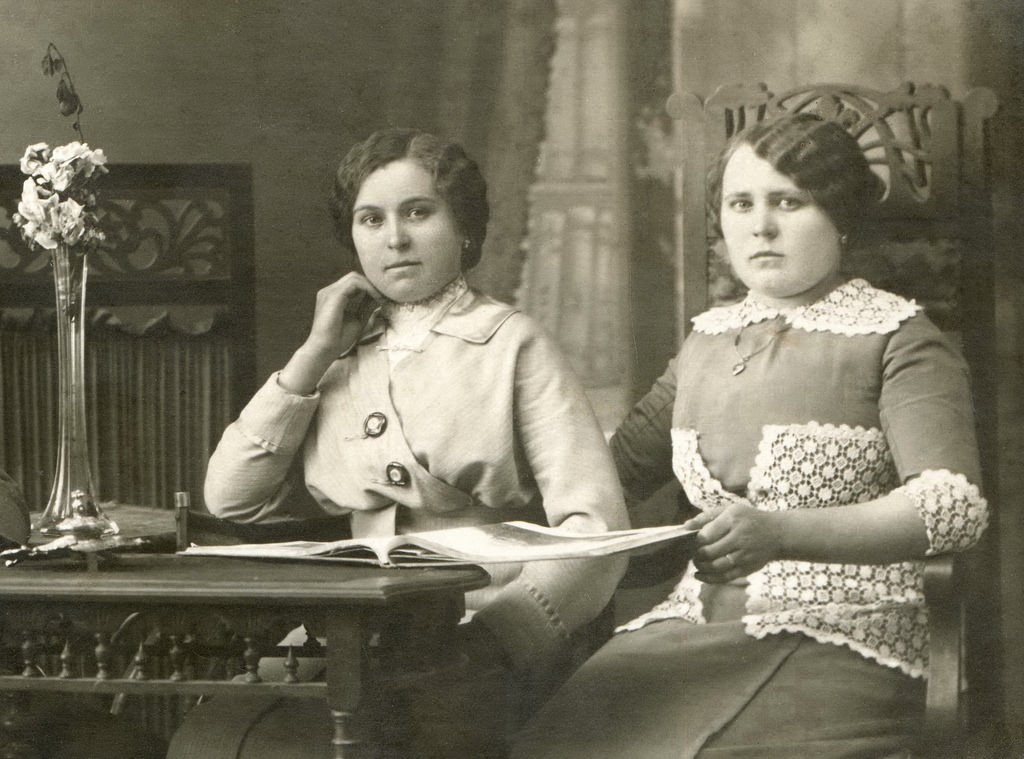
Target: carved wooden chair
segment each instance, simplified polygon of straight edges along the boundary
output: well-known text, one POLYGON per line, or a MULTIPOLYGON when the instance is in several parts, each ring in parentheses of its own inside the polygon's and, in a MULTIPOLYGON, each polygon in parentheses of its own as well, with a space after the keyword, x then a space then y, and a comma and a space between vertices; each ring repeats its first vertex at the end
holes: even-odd
MULTIPOLYGON (((991 90, 974 89, 958 102, 940 87, 904 85, 890 92, 839 84, 810 85, 774 95, 763 85, 722 87, 705 100, 691 94, 674 94, 667 104, 670 114, 680 121, 682 148, 681 199, 676 265, 679 336, 687 334, 691 318, 712 306, 739 299, 744 294, 710 241, 705 214, 705 181, 709 164, 731 135, 756 121, 782 112, 811 111, 840 123, 859 139, 869 160, 888 186, 880 213, 863 250, 851 251, 850 273, 867 278, 872 284, 917 299, 935 322, 961 346, 971 366, 983 463, 994 462, 995 414, 989 370, 993 338, 993 285, 990 201, 985 160, 984 127, 998 106, 991 90)), ((964 556, 931 558, 926 565, 925 591, 931 612, 929 629, 931 649, 923 757, 954 752, 970 721, 985 717, 969 713, 971 700, 982 703, 993 679, 996 648, 992 638, 994 594, 986 582, 994 543, 990 538, 964 556)), ((662 581, 666 574, 656 555, 633 560, 625 588, 662 581)), ((993 472, 985 472, 991 490, 993 472)))
MULTIPOLYGON (((113 165, 99 188, 101 223, 106 239, 90 257, 87 296, 86 364, 90 444, 99 496, 104 500, 171 508, 171 493, 178 490, 201 491, 208 456, 221 433, 255 389, 254 275, 252 181, 249 166, 220 164, 162 165, 113 165)), ((22 484, 32 509, 45 505, 55 463, 56 395, 53 280, 46 251, 30 251, 12 222, 24 178, 18 166, 0 166, 0 419, 0 465, 22 484)))

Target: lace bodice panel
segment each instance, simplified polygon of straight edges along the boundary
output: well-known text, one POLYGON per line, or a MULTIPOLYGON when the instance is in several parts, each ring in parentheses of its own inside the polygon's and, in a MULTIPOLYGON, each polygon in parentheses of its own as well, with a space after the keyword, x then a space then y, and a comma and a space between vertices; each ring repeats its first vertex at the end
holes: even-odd
MULTIPOLYGON (((927 663, 927 613, 924 605, 922 561, 886 565, 854 565, 775 560, 748 578, 745 624, 748 633, 757 637, 781 631, 802 632, 820 641, 847 645, 861 654, 914 676, 922 676, 927 663)), ((874 499, 898 487, 898 479, 881 431, 813 424, 767 428, 746 498, 758 509, 821 508, 874 499)), ((915 502, 928 513, 946 515, 932 520, 931 545, 961 547, 976 540, 985 524, 983 498, 962 476, 946 472, 930 472, 922 476, 915 502)), ((692 503, 705 508, 741 497, 724 490, 701 462, 696 431, 673 429, 674 467, 692 503)), ((698 623, 703 621, 699 583, 691 567, 666 601, 621 629, 635 629, 659 619, 680 617, 698 623)))

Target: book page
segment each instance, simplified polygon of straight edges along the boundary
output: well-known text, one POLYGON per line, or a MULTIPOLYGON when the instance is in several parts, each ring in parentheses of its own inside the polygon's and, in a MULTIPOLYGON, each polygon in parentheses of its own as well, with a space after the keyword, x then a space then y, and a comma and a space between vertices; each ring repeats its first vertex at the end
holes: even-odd
POLYGON ((367 563, 384 566, 390 565, 389 552, 397 543, 401 543, 401 536, 376 537, 378 538, 350 539, 329 542, 311 541, 293 541, 277 543, 266 543, 198 546, 194 545, 181 552, 185 555, 206 556, 227 556, 276 559, 323 558, 329 557, 349 560, 355 563, 367 563))
POLYGON ((446 555, 471 560, 477 563, 498 563, 605 556, 662 541, 693 535, 695 531, 683 529, 680 525, 596 533, 582 533, 523 522, 506 522, 497 524, 433 531, 404 536, 409 541, 446 555))
POLYGON ((609 555, 673 539, 690 537, 696 533, 678 525, 596 533, 582 533, 523 522, 506 522, 384 537, 342 540, 330 542, 300 541, 272 543, 217 546, 192 546, 181 553, 186 555, 229 556, 256 558, 334 559, 356 563, 375 563, 381 566, 418 566, 459 563, 484 564, 594 557, 609 555))

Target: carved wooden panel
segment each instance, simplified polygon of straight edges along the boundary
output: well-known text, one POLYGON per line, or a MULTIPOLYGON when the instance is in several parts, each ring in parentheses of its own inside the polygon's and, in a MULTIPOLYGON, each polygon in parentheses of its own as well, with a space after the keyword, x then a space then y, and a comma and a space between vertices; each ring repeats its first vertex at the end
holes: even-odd
MULTIPOLYGON (((357 711, 366 715, 369 726, 410 719, 373 695, 387 692, 401 705, 404 691, 419 691, 436 698, 446 674, 461 666, 453 631, 465 612, 464 593, 488 584, 487 574, 479 568, 456 567, 405 573, 372 567, 241 560, 122 552, 100 556, 94 569, 84 557, 28 559, 0 573, 0 694, 86 694, 103 698, 106 708, 139 712, 135 724, 169 737, 185 708, 205 694, 230 699, 254 696, 325 698, 332 711, 334 757, 376 756, 374 742, 385 737, 371 732, 357 737, 349 732, 357 711), (300 647, 282 643, 284 634, 301 624, 313 640, 300 647), (309 658, 323 658, 325 677, 312 679, 319 668, 309 658), (279 657, 278 675, 268 674, 276 665, 263 657, 279 657)), ((35 750, 39 732, 23 719, 25 700, 0 699, 0 755, 41 759, 54 755, 35 750), (13 744, 24 745, 21 753, 9 753, 13 744)), ((411 752, 398 749, 392 756, 407 756, 411 752)))
MULTIPOLYGON (((113 165, 99 188, 101 226, 107 238, 90 258, 89 305, 96 306, 195 304, 251 306, 252 297, 242 298, 242 289, 253 281, 251 173, 248 167, 223 165, 113 165)), ((11 221, 24 178, 17 166, 1 166, 0 171, 0 307, 22 306, 45 307, 50 299, 47 252, 29 250, 11 221)))

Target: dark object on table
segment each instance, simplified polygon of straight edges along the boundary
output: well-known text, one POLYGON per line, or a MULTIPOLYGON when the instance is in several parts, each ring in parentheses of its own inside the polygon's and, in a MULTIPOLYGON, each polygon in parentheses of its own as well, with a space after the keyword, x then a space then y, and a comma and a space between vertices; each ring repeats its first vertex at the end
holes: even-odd
POLYGON ((186 544, 228 544, 280 542, 302 540, 333 541, 352 537, 348 516, 332 516, 246 524, 223 519, 198 511, 186 511, 185 515, 184 536, 186 544))
POLYGON ((88 561, 106 558, 125 553, 173 553, 175 549, 175 535, 171 533, 150 536, 130 537, 118 535, 86 540, 78 539, 73 536, 64 536, 40 545, 15 545, 0 551, 0 561, 8 567, 27 560, 53 559, 75 557, 80 557, 88 561))

